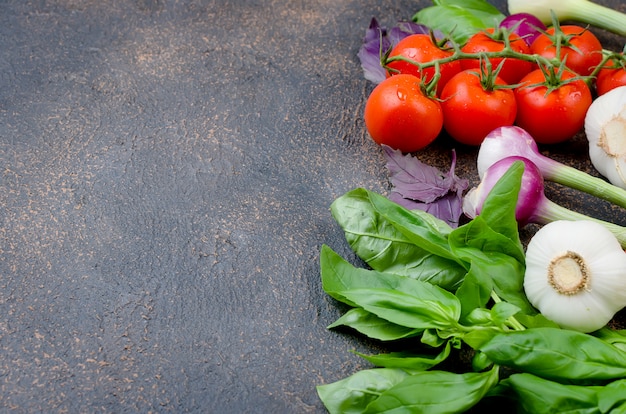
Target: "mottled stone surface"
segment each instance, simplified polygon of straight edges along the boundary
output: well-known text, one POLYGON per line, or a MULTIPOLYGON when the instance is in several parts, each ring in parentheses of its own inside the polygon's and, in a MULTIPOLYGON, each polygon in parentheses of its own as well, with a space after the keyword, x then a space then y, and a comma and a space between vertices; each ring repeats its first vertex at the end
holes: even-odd
MULTIPOLYGON (((363 79, 356 55, 363 33, 373 15, 387 25, 406 18, 429 1, 348 1, 88 0, 0 0, 0 315, 0 412, 151 412, 290 413, 325 412, 313 387, 342 378, 367 365, 349 350, 371 351, 373 344, 347 332, 329 332, 325 328, 345 310, 320 290, 318 255, 323 242, 354 260, 328 209, 335 197, 359 185, 382 192, 389 188, 382 153, 367 136, 362 119, 364 103, 372 85, 363 79)), ((623 223, 623 212, 557 188, 548 191, 567 205, 623 223)), ((568 145, 551 150, 556 157, 591 171, 580 136, 568 145)), ((448 169, 452 142, 443 138, 419 156, 426 162, 448 169)), ((458 148, 459 174, 475 182, 474 149, 458 148)), ((503 11, 506 2, 495 2, 503 11)))

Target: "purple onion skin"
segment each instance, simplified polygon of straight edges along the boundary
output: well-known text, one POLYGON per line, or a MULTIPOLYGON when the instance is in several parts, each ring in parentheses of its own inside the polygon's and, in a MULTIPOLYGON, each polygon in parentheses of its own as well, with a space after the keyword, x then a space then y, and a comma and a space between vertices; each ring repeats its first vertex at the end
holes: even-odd
MULTIPOLYGON (((397 25, 390 29, 380 25, 376 18, 372 18, 358 53, 365 78, 377 84, 386 79, 386 71, 381 65, 381 53, 383 54, 398 43, 402 39, 413 34, 426 34, 430 33, 430 28, 424 25, 418 24, 411 22, 398 22, 397 25)), ((443 36, 440 31, 434 31, 435 35, 441 34, 443 36)))
POLYGON ((540 153, 537 144, 532 136, 525 130, 517 126, 504 126, 495 129, 486 136, 480 148, 477 159, 477 164, 479 176, 482 177, 487 168, 501 159, 511 156, 520 156, 529 160, 539 168, 545 180, 552 180, 559 170, 565 167, 564 165, 547 157, 540 153))
POLYGON ((499 27, 509 29, 523 38, 526 43, 530 46, 537 37, 541 35, 541 31, 545 31, 547 28, 545 24, 534 15, 527 13, 517 13, 506 17, 500 24, 499 27))
POLYGON ((516 219, 521 227, 529 223, 535 223, 541 213, 541 209, 548 200, 545 196, 544 189, 544 180, 542 174, 533 162, 523 157, 517 156, 511 156, 502 159, 488 168, 481 183, 484 187, 481 192, 481 199, 479 203, 481 209, 488 194, 498 181, 511 166, 515 161, 522 161, 525 165, 524 172, 522 178, 516 209, 516 219))

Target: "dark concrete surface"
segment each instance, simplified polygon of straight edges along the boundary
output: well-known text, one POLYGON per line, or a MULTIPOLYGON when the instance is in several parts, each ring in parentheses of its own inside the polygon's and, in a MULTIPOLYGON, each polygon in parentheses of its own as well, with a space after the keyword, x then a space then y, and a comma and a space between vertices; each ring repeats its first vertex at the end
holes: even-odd
MULTIPOLYGON (((325 412, 313 387, 340 379, 368 365, 349 350, 371 351, 374 345, 349 333, 325 330, 344 310, 322 292, 319 279, 318 252, 323 242, 354 261, 327 207, 337 196, 360 185, 383 193, 388 187, 383 155, 366 134, 361 113, 372 85, 363 78, 356 55, 364 31, 374 15, 387 25, 407 18, 430 1, 394 0, 339 1, 97 0, 0 0, 0 363, 0 412, 142 412, 289 413, 325 412)), ((443 139, 421 155, 429 163, 447 169, 451 143, 443 139)), ((590 170, 580 139, 553 154, 590 170)), ((462 149, 458 173, 475 182, 474 150, 462 149)), ((610 219, 623 214, 592 200, 585 206, 610 219)), ((564 204, 581 205, 578 196, 564 194, 564 204)), ((505 1, 494 2, 504 11, 505 1)))

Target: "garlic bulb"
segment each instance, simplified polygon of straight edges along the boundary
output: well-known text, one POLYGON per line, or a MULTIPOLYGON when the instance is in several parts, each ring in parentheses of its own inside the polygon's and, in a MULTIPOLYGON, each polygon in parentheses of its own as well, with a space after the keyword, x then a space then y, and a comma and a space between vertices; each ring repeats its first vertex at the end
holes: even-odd
POLYGON ((589 155, 592 163, 598 172, 608 179, 614 185, 626 189, 626 86, 620 86, 600 96, 592 103, 586 115, 584 128, 589 144, 589 155))
POLYGON ((550 223, 541 228, 532 238, 527 248, 526 257, 526 271, 524 279, 524 289, 531 304, 546 317, 564 328, 585 332, 590 332, 601 328, 606 325, 619 310, 626 306, 626 254, 612 233, 600 224, 590 221, 574 221, 559 220, 550 223))

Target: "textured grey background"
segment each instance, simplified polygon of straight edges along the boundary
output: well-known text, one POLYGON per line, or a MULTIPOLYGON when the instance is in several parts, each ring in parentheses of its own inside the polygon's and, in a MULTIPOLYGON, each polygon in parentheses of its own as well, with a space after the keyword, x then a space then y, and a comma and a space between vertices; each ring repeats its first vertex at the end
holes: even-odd
MULTIPOLYGON (((349 350, 371 351, 374 345, 347 332, 328 332, 325 327, 344 311, 321 291, 317 253, 324 242, 354 261, 327 208, 334 198, 359 185, 384 193, 388 186, 382 153, 368 138, 362 120, 363 106, 372 85, 363 79, 355 53, 372 16, 388 25, 410 16, 429 1, 297 1, 37 0, 0 0, 0 389, 0 412, 142 412, 299 413, 324 411, 313 387, 337 380, 367 366, 349 350)), ((436 166, 448 169, 451 144, 443 139, 421 156, 436 166)), ((460 174, 475 181, 474 150, 460 150, 460 174)), ((589 169, 580 140, 559 152, 566 160, 575 149, 581 168, 589 169)), ((599 205, 599 214, 609 218, 617 214, 608 206, 599 205)), ((564 202, 579 203, 578 197, 564 195, 564 202)))

